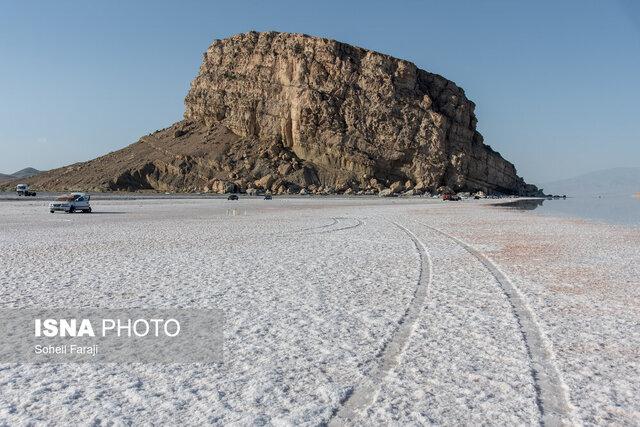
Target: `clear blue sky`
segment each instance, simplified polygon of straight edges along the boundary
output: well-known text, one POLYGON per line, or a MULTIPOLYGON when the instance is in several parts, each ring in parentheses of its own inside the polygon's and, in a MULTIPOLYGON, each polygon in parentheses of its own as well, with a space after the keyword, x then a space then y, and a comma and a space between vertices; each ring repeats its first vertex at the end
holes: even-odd
POLYGON ((250 30, 271 30, 299 32, 328 37, 411 60, 420 67, 443 75, 459 84, 477 105, 479 128, 488 143, 514 164, 529 182, 539 183, 608 167, 640 165, 640 2, 591 0, 535 2, 493 1, 430 2, 426 1, 200 1, 2 1, 0 9, 0 172, 9 173, 27 166, 46 169, 88 159, 128 145, 146 133, 170 125, 182 117, 184 96, 210 41, 250 30))

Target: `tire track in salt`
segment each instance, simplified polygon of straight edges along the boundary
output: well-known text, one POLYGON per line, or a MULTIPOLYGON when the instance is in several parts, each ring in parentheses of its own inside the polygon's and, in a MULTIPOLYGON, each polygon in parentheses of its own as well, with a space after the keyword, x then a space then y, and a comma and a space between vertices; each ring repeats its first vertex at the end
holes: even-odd
POLYGON ((462 240, 436 228, 417 221, 417 223, 453 241, 483 264, 496 280, 509 301, 521 333, 527 353, 530 359, 531 374, 533 378, 537 403, 541 416, 540 424, 554 426, 579 424, 574 408, 570 401, 568 388, 565 384, 554 361, 555 358, 551 342, 546 337, 532 309, 521 292, 489 257, 462 240))
POLYGON ((316 230, 323 230, 333 226, 339 223, 340 218, 332 217, 330 223, 322 225, 309 227, 283 232, 269 232, 261 233, 260 236, 263 237, 267 236, 270 237, 281 237, 285 238, 297 234, 301 233, 308 234, 319 234, 327 231, 322 231, 314 233, 310 231, 316 230), (311 233, 303 233, 307 231, 311 233))
POLYGON ((365 224, 365 222, 356 218, 348 218, 332 217, 330 223, 322 225, 304 228, 285 232, 267 232, 259 234, 259 238, 270 237, 283 238, 287 238, 293 235, 299 234, 312 235, 324 234, 356 228, 365 224), (350 219, 355 221, 357 223, 333 229, 329 228, 341 223, 345 219, 350 219))
MULTIPOLYGON (((356 218, 349 218, 348 219, 352 219, 356 221, 356 223, 351 225, 349 225, 342 227, 333 229, 325 230, 318 232, 318 234, 330 233, 340 231, 356 228, 362 225, 363 223, 364 222, 356 218)), ((339 222, 339 221, 343 219, 347 219, 347 218, 333 218, 339 222)))
POLYGON ((401 356, 406 348, 409 339, 415 328, 420 313, 428 296, 433 274, 433 265, 431 257, 424 243, 408 229, 398 223, 390 221, 397 227, 410 237, 420 258, 420 269, 418 281, 415 289, 413 298, 399 322, 397 328, 390 339, 382 348, 376 357, 376 365, 362 382, 343 399, 339 406, 334 412, 328 423, 329 427, 336 427, 355 423, 361 413, 373 404, 380 386, 389 372, 399 364, 401 356))
POLYGON ((330 227, 337 224, 339 222, 338 218, 334 217, 332 217, 332 222, 329 224, 322 225, 320 226, 316 226, 304 228, 294 231, 294 233, 307 231, 318 230, 319 230, 330 227))
POLYGON ((305 228, 297 230, 292 233, 301 233, 299 232, 318 230, 314 233, 309 234, 319 234, 330 233, 345 230, 356 228, 363 225, 363 221, 356 218, 352 218, 332 217, 332 222, 324 225, 305 228), (337 228, 329 228, 341 224, 345 220, 353 220, 357 222, 354 224, 348 225, 337 228))

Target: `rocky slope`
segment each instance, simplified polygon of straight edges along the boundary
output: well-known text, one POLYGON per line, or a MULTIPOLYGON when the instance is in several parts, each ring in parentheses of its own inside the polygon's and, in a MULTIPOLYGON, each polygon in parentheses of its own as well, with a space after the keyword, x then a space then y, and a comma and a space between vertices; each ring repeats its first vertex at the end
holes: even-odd
POLYGON ((186 98, 184 120, 146 137, 124 149, 90 161, 50 171, 28 181, 36 188, 51 190, 82 189, 86 190, 239 191, 255 188, 281 193, 324 192, 433 191, 447 187, 459 191, 482 191, 529 195, 538 193, 537 187, 526 184, 516 173, 515 167, 486 145, 476 129, 475 105, 466 98, 463 90, 447 79, 420 69, 410 62, 335 41, 298 34, 249 32, 214 42, 205 53, 203 62, 186 98))

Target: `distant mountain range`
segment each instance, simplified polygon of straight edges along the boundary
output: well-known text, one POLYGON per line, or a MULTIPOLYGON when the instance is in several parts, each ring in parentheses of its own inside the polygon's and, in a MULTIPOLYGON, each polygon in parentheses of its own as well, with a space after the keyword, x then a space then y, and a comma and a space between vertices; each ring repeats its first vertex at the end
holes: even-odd
POLYGON ((630 167, 626 168, 617 168, 595 171, 572 178, 547 183, 542 186, 545 194, 565 194, 568 196, 585 196, 608 195, 633 195, 640 192, 640 167, 630 167))
POLYGON ((42 173, 43 172, 34 168, 28 167, 11 174, 4 174, 0 173, 0 181, 8 181, 18 179, 28 178, 42 173))

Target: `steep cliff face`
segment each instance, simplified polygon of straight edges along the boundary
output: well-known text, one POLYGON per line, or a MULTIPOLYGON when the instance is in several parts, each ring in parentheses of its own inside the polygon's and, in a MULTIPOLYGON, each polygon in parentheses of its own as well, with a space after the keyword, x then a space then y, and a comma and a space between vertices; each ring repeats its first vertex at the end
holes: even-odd
POLYGON ((37 188, 49 190, 84 190, 239 191, 255 188, 281 193, 314 192, 376 192, 388 188, 395 192, 406 190, 433 191, 446 187, 456 190, 496 192, 527 195, 536 194, 537 190, 518 177, 514 166, 488 147, 476 129, 475 106, 454 83, 440 76, 419 69, 412 63, 331 40, 297 34, 250 32, 214 42, 205 53, 203 62, 186 98, 184 120, 154 133, 123 149, 94 160, 50 171, 32 179, 30 183, 37 188))
POLYGON ((321 183, 325 185, 367 187, 373 178, 384 186, 395 181, 411 183, 421 189, 435 190, 443 185, 458 190, 477 190, 525 193, 536 191, 517 176, 514 166, 484 144, 482 137, 476 130, 475 105, 465 97, 464 91, 446 78, 419 69, 412 63, 331 40, 295 34, 250 32, 214 42, 204 55, 204 61, 187 97, 185 118, 210 125, 221 123, 240 136, 283 145, 300 159, 316 165, 321 183), (326 182, 325 176, 346 182, 326 182))

